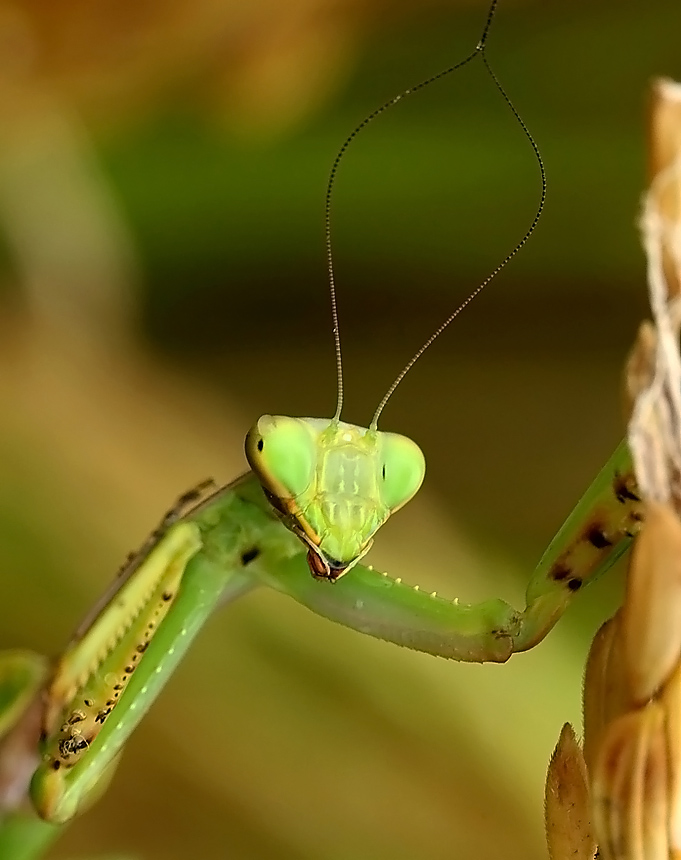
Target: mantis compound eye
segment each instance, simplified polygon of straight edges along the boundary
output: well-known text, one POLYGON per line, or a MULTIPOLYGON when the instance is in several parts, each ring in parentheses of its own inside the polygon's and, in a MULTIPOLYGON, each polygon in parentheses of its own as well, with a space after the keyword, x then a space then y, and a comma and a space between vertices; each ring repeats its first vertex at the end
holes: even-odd
POLYGON ((422 484, 425 474, 425 458, 419 447, 407 437, 392 433, 380 433, 382 453, 382 465, 379 483, 379 490, 382 502, 393 513, 406 504, 416 493, 422 484))
POLYGON ((313 479, 316 462, 316 451, 314 434, 302 420, 283 416, 274 416, 266 415, 261 417, 246 437, 245 449, 249 464, 257 475, 263 486, 279 499, 291 499, 301 496, 309 487, 313 479))
POLYGON ((246 455, 270 502, 286 527, 297 535, 308 548, 307 560, 312 576, 334 582, 355 565, 370 549, 375 534, 391 514, 409 501, 421 486, 425 472, 425 460, 419 447, 406 437, 392 433, 384 433, 335 420, 290 418, 285 416, 262 416, 246 437, 246 455))

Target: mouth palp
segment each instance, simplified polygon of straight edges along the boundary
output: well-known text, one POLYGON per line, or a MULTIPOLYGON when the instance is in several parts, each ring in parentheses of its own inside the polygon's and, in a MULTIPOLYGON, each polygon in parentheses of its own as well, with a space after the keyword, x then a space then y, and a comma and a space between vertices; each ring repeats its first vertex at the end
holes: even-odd
POLYGON ((315 579, 323 580, 334 584, 346 571, 348 565, 327 558, 315 547, 310 546, 307 556, 308 565, 312 574, 315 579))

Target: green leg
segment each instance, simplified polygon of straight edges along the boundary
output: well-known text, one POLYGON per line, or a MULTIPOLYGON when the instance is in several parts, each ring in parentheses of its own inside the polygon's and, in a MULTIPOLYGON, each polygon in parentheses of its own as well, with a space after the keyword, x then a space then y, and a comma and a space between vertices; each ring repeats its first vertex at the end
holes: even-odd
POLYGON ((266 584, 287 594, 320 615, 364 633, 407 647, 451 659, 472 662, 504 662, 515 652, 529 649, 544 638, 579 593, 626 552, 640 524, 641 508, 633 476, 628 448, 623 441, 603 468, 542 557, 528 584, 526 610, 519 612, 501 600, 491 600, 475 605, 462 604, 424 591, 359 564, 334 584, 313 581, 303 555, 277 560, 261 573, 266 584))
POLYGON ((0 859, 5 860, 37 860, 42 857, 47 849, 61 834, 63 827, 43 821, 34 812, 14 812, 3 820, 0 826, 0 859))

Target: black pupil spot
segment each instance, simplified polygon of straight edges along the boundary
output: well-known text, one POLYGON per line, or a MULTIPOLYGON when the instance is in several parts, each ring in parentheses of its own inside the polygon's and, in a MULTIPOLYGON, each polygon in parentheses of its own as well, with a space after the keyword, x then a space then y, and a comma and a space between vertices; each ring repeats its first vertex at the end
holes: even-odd
POLYGON ((258 451, 262 452, 264 445, 264 443, 262 439, 259 439, 257 443, 257 447, 258 451))
POLYGON ((382 476, 384 480, 386 475, 386 470, 385 465, 383 465, 382 470, 382 476))

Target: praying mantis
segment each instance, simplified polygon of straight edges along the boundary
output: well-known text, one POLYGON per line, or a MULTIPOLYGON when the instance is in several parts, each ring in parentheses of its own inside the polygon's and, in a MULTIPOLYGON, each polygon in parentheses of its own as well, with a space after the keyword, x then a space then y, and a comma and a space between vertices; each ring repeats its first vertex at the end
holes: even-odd
MULTIPOLYGON (((33 695, 46 686, 39 763, 31 779, 30 797, 41 818, 55 826, 72 818, 107 785, 122 747, 214 608, 264 586, 285 594, 324 617, 371 636, 452 660, 504 662, 515 652, 529 649, 546 635, 580 591, 626 551, 640 521, 639 501, 625 444, 620 445, 543 556, 529 583, 525 610, 517 611, 499 599, 469 607, 418 589, 418 574, 411 583, 398 581, 361 563, 379 526, 418 490, 424 471, 422 455, 408 439, 377 431, 377 414, 368 430, 340 421, 341 396, 336 416, 327 421, 263 417, 250 431, 246 450, 253 472, 214 492, 204 485, 184 495, 137 554, 126 563, 114 585, 80 627, 53 672, 32 656, 15 654, 7 659, 3 677, 7 703, 0 728, 7 739, 35 705, 33 695), (366 486, 363 508, 351 499, 347 484, 366 486), (346 520, 350 528, 335 532, 338 518, 346 520), (330 485, 341 498, 326 496, 330 485)), ((44 833, 41 823, 31 820, 30 826, 44 833)))

